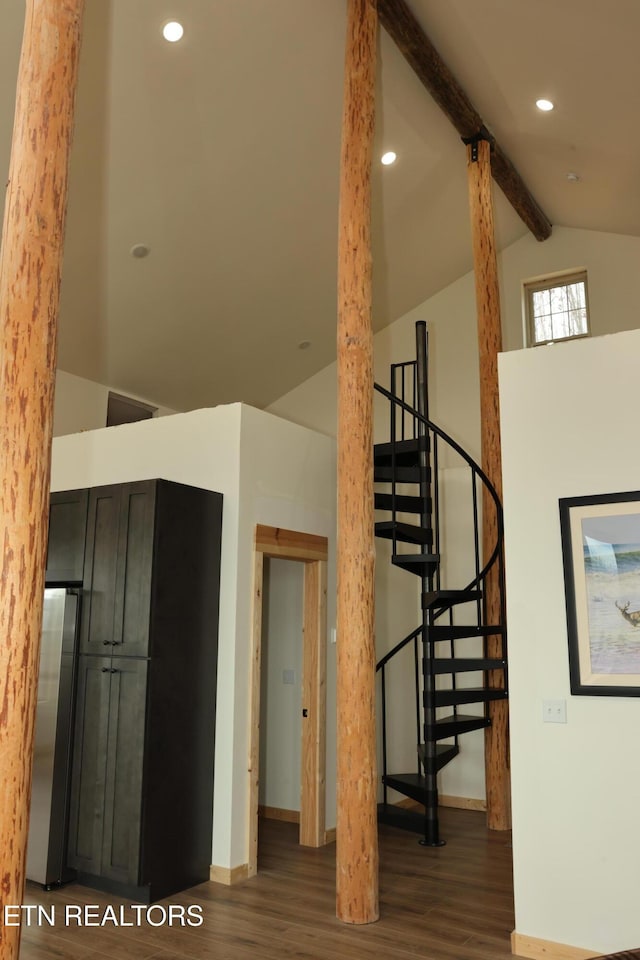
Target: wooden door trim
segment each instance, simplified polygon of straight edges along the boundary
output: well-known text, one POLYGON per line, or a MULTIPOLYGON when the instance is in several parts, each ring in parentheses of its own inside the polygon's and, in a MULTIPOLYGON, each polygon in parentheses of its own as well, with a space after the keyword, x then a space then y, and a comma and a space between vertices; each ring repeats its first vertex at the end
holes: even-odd
POLYGON ((303 695, 309 715, 303 725, 300 830, 300 844, 317 847, 325 844, 326 724, 326 588, 328 541, 325 537, 258 524, 255 529, 251 628, 249 742, 248 773, 249 782, 248 837, 248 877, 257 874, 258 835, 261 653, 264 564, 265 557, 287 559, 305 563, 304 581, 303 636, 303 695))
POLYGON ((327 560, 328 552, 328 541, 326 537, 257 524, 255 534, 255 549, 270 557, 278 557, 306 562, 327 560))
POLYGON ((304 579, 302 701, 309 714, 302 722, 301 773, 300 845, 318 847, 324 844, 325 816, 326 716, 326 588, 327 564, 325 560, 305 562, 304 579))

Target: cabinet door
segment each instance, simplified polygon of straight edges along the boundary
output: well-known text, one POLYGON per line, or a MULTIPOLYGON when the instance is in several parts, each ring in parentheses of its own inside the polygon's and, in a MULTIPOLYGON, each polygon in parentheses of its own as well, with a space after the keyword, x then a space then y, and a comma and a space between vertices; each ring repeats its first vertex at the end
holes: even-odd
POLYGON ((51 493, 50 505, 46 578, 46 584, 63 584, 82 583, 83 574, 87 517, 88 489, 51 493))
POLYGON ((99 875, 101 871, 107 744, 109 725, 109 700, 111 659, 106 657, 80 656, 78 666, 78 678, 69 828, 68 856, 67 861, 70 866, 86 873, 99 875))
POLYGON ((149 637, 151 593, 154 541, 154 524, 156 485, 153 480, 121 485, 120 502, 117 575, 116 581, 113 644, 113 654, 117 656, 135 656, 144 657, 149 654, 149 637))
POLYGON ((110 673, 109 724, 104 801, 104 827, 103 831, 101 876, 127 884, 137 884, 139 877, 141 837, 142 792, 147 674, 147 661, 114 656, 110 673))
POLYGON ((89 491, 88 515, 83 587, 83 604, 79 648, 81 653, 93 653, 100 655, 111 652, 114 641, 114 612, 116 601, 116 581, 120 508, 120 487, 116 485, 94 488, 89 491))

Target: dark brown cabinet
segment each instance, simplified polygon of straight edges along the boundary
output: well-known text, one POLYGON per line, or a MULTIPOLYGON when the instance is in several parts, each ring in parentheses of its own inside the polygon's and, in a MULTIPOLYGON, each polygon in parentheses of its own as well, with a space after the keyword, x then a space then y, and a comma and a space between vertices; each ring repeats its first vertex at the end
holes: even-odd
POLYGON ((91 489, 89 497, 71 796, 68 860, 81 882, 147 903, 208 879, 211 856, 215 708, 222 496, 160 479, 91 489))
POLYGON ((70 815, 73 847, 68 863, 82 873, 110 879, 134 887, 138 885, 140 852, 139 845, 146 695, 147 661, 142 659, 122 658, 114 668, 111 657, 80 656, 78 665, 77 716, 74 765, 75 779, 70 815))
POLYGON ((120 655, 147 657, 149 651, 152 575, 154 559, 155 511, 157 481, 133 483, 95 488, 90 491, 88 528, 84 570, 84 605, 80 636, 80 653, 103 654, 107 651, 120 655))
POLYGON ((87 521, 88 489, 52 493, 50 499, 47 563, 45 577, 47 585, 70 584, 82 583, 84 562, 86 526, 87 521))

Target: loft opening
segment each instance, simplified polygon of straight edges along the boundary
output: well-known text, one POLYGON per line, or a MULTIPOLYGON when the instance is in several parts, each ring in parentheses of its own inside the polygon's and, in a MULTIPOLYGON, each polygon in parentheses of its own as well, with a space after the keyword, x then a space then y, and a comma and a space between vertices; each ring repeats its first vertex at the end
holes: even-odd
POLYGON ((123 395, 109 392, 107 406, 107 427, 131 423, 153 418, 157 411, 156 407, 123 395))

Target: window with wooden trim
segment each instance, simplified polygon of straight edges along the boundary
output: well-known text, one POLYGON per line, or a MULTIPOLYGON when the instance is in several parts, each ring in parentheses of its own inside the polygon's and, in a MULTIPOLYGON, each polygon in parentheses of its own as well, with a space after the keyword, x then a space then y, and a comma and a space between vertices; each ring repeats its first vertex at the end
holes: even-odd
POLYGON ((586 270, 570 274, 546 278, 524 284, 528 346, 534 346, 588 336, 590 332, 589 327, 587 281, 586 270))

